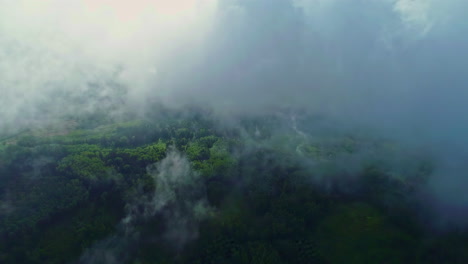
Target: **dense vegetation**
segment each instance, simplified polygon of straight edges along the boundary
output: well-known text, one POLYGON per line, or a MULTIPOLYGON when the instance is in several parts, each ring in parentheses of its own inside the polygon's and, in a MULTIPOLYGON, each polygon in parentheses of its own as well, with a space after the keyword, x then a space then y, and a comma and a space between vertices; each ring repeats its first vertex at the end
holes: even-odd
POLYGON ((44 128, 33 129, 3 138, 0 142, 0 263, 273 263, 468 263, 468 233, 462 229, 434 232, 424 219, 432 217, 429 211, 421 210, 415 197, 432 171, 430 158, 410 153, 395 143, 360 133, 332 133, 321 120, 301 114, 297 120, 286 114, 244 118, 228 124, 219 122, 207 112, 191 110, 184 113, 167 111, 138 121, 112 122, 98 126, 96 121, 71 120, 44 128))

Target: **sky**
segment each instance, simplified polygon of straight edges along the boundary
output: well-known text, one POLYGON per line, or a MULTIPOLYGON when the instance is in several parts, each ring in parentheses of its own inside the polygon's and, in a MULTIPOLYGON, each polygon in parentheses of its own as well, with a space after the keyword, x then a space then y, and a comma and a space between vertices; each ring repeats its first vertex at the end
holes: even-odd
POLYGON ((224 113, 255 113, 285 106, 303 108, 350 123, 363 124, 409 145, 422 146, 438 156, 439 165, 430 187, 437 196, 441 208, 451 208, 455 211, 468 206, 468 194, 464 191, 468 185, 467 165, 468 151, 468 106, 465 101, 468 96, 468 20, 463 17, 468 4, 465 0, 166 0, 68 0, 0 0, 0 133, 11 133, 21 128, 55 120, 67 114, 86 113, 116 105, 133 109, 144 108, 150 101, 159 101, 178 108, 188 104, 200 104, 224 113))

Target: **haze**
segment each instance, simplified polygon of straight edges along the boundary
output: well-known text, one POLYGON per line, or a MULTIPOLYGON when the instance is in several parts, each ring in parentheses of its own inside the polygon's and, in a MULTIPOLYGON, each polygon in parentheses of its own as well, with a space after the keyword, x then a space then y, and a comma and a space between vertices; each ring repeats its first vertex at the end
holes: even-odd
POLYGON ((133 109, 144 108, 149 101, 160 101, 170 106, 181 107, 186 104, 203 104, 223 113, 254 113, 285 106, 303 108, 353 124, 359 124, 377 130, 384 135, 433 152, 439 161, 431 190, 437 195, 440 208, 466 209, 468 203, 467 186, 468 114, 468 71, 468 22, 464 17, 468 2, 461 0, 202 0, 115 1, 0 0, 0 133, 11 133, 28 126, 56 120, 66 115, 94 111, 107 104, 119 106, 108 114, 117 114, 124 108, 133 109))

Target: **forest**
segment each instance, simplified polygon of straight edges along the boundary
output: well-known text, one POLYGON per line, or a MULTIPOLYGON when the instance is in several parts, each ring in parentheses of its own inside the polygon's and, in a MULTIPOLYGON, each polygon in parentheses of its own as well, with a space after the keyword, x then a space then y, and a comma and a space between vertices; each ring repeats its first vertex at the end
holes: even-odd
POLYGON ((432 156, 412 151, 397 142, 375 136, 371 133, 352 129, 336 129, 334 122, 299 111, 283 109, 271 114, 243 117, 227 121, 202 108, 184 110, 160 109, 141 118, 129 117, 118 120, 100 120, 98 116, 65 120, 3 136, 0 142, 0 263, 266 263, 451 263, 468 263, 468 230, 461 228, 439 228, 434 224, 435 212, 421 205, 432 198, 422 191, 433 170, 432 156))
POLYGON ((468 0, 40 0, 0 0, 0 264, 297 264, 468 264, 468 65, 468 0))

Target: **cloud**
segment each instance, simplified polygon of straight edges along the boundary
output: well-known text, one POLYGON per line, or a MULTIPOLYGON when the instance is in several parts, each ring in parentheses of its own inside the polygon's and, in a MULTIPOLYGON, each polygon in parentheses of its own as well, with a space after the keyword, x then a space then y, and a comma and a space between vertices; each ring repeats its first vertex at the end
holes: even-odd
MULTIPOLYGON (((439 156, 439 168, 464 167, 468 142, 465 136, 468 132, 466 112, 468 53, 464 52, 468 43, 466 33, 468 26, 464 12, 468 7, 465 0, 355 0, 235 0, 83 1, 35 0, 0 0, 0 133, 59 118, 67 114, 91 113, 99 111, 113 115, 126 107, 134 111, 145 111, 146 101, 161 101, 171 106, 201 104, 214 108, 217 113, 241 112, 251 114, 282 107, 295 107, 338 119, 343 123, 361 124, 410 145, 424 145, 439 156), (448 165, 447 160, 460 165, 448 165)), ((466 176, 461 172, 449 179, 464 186, 466 176)), ((436 191, 437 195, 442 196, 448 191, 436 191)), ((446 179, 442 173, 434 179, 446 179)))
POLYGON ((0 118, 5 122, 1 125, 0 132, 7 126, 13 127, 39 118, 43 122, 56 116, 45 116, 45 108, 54 114, 92 111, 102 104, 102 98, 112 97, 118 94, 116 86, 126 87, 125 101, 142 101, 150 87, 159 94, 163 88, 157 85, 157 73, 164 72, 169 61, 176 58, 175 54, 189 48, 195 53, 198 46, 203 42, 205 33, 209 30, 216 6, 216 0, 199 0, 153 1, 142 0, 132 1, 69 1, 45 0, 17 1, 1 0, 0 6, 0 84, 2 95, 0 99, 0 118), (80 104, 75 97, 88 93, 92 95, 82 99, 86 102, 80 104))
POLYGON ((155 240, 162 240, 167 247, 177 251, 182 250, 187 243, 192 241, 198 237, 198 224, 212 215, 213 211, 208 203, 204 184, 199 174, 192 170, 191 165, 187 158, 175 149, 168 150, 166 157, 159 162, 148 167, 147 171, 154 181, 155 187, 154 193, 149 194, 137 193, 126 206, 127 215, 120 221, 117 234, 98 242, 84 252, 80 259, 80 263, 121 263, 132 255, 140 243, 140 233, 138 227, 157 218, 163 225, 163 232, 155 240))
POLYGON ((198 233, 197 226, 198 222, 209 216, 211 210, 206 199, 206 191, 200 175, 192 170, 191 165, 187 158, 176 150, 173 149, 168 152, 166 157, 158 163, 148 167, 148 174, 152 176, 156 187, 154 193, 149 197, 144 196, 136 199, 134 203, 130 203, 127 207, 129 212, 122 222, 131 231, 135 222, 154 217, 159 214, 162 214, 166 224, 165 238, 178 249, 182 248, 186 243, 197 237, 198 233))
POLYGON ((422 35, 423 35, 429 32, 434 22, 431 20, 430 13, 431 9, 432 1, 428 0, 397 0, 394 5, 394 10, 399 14, 404 25, 409 28, 418 31, 422 35))

